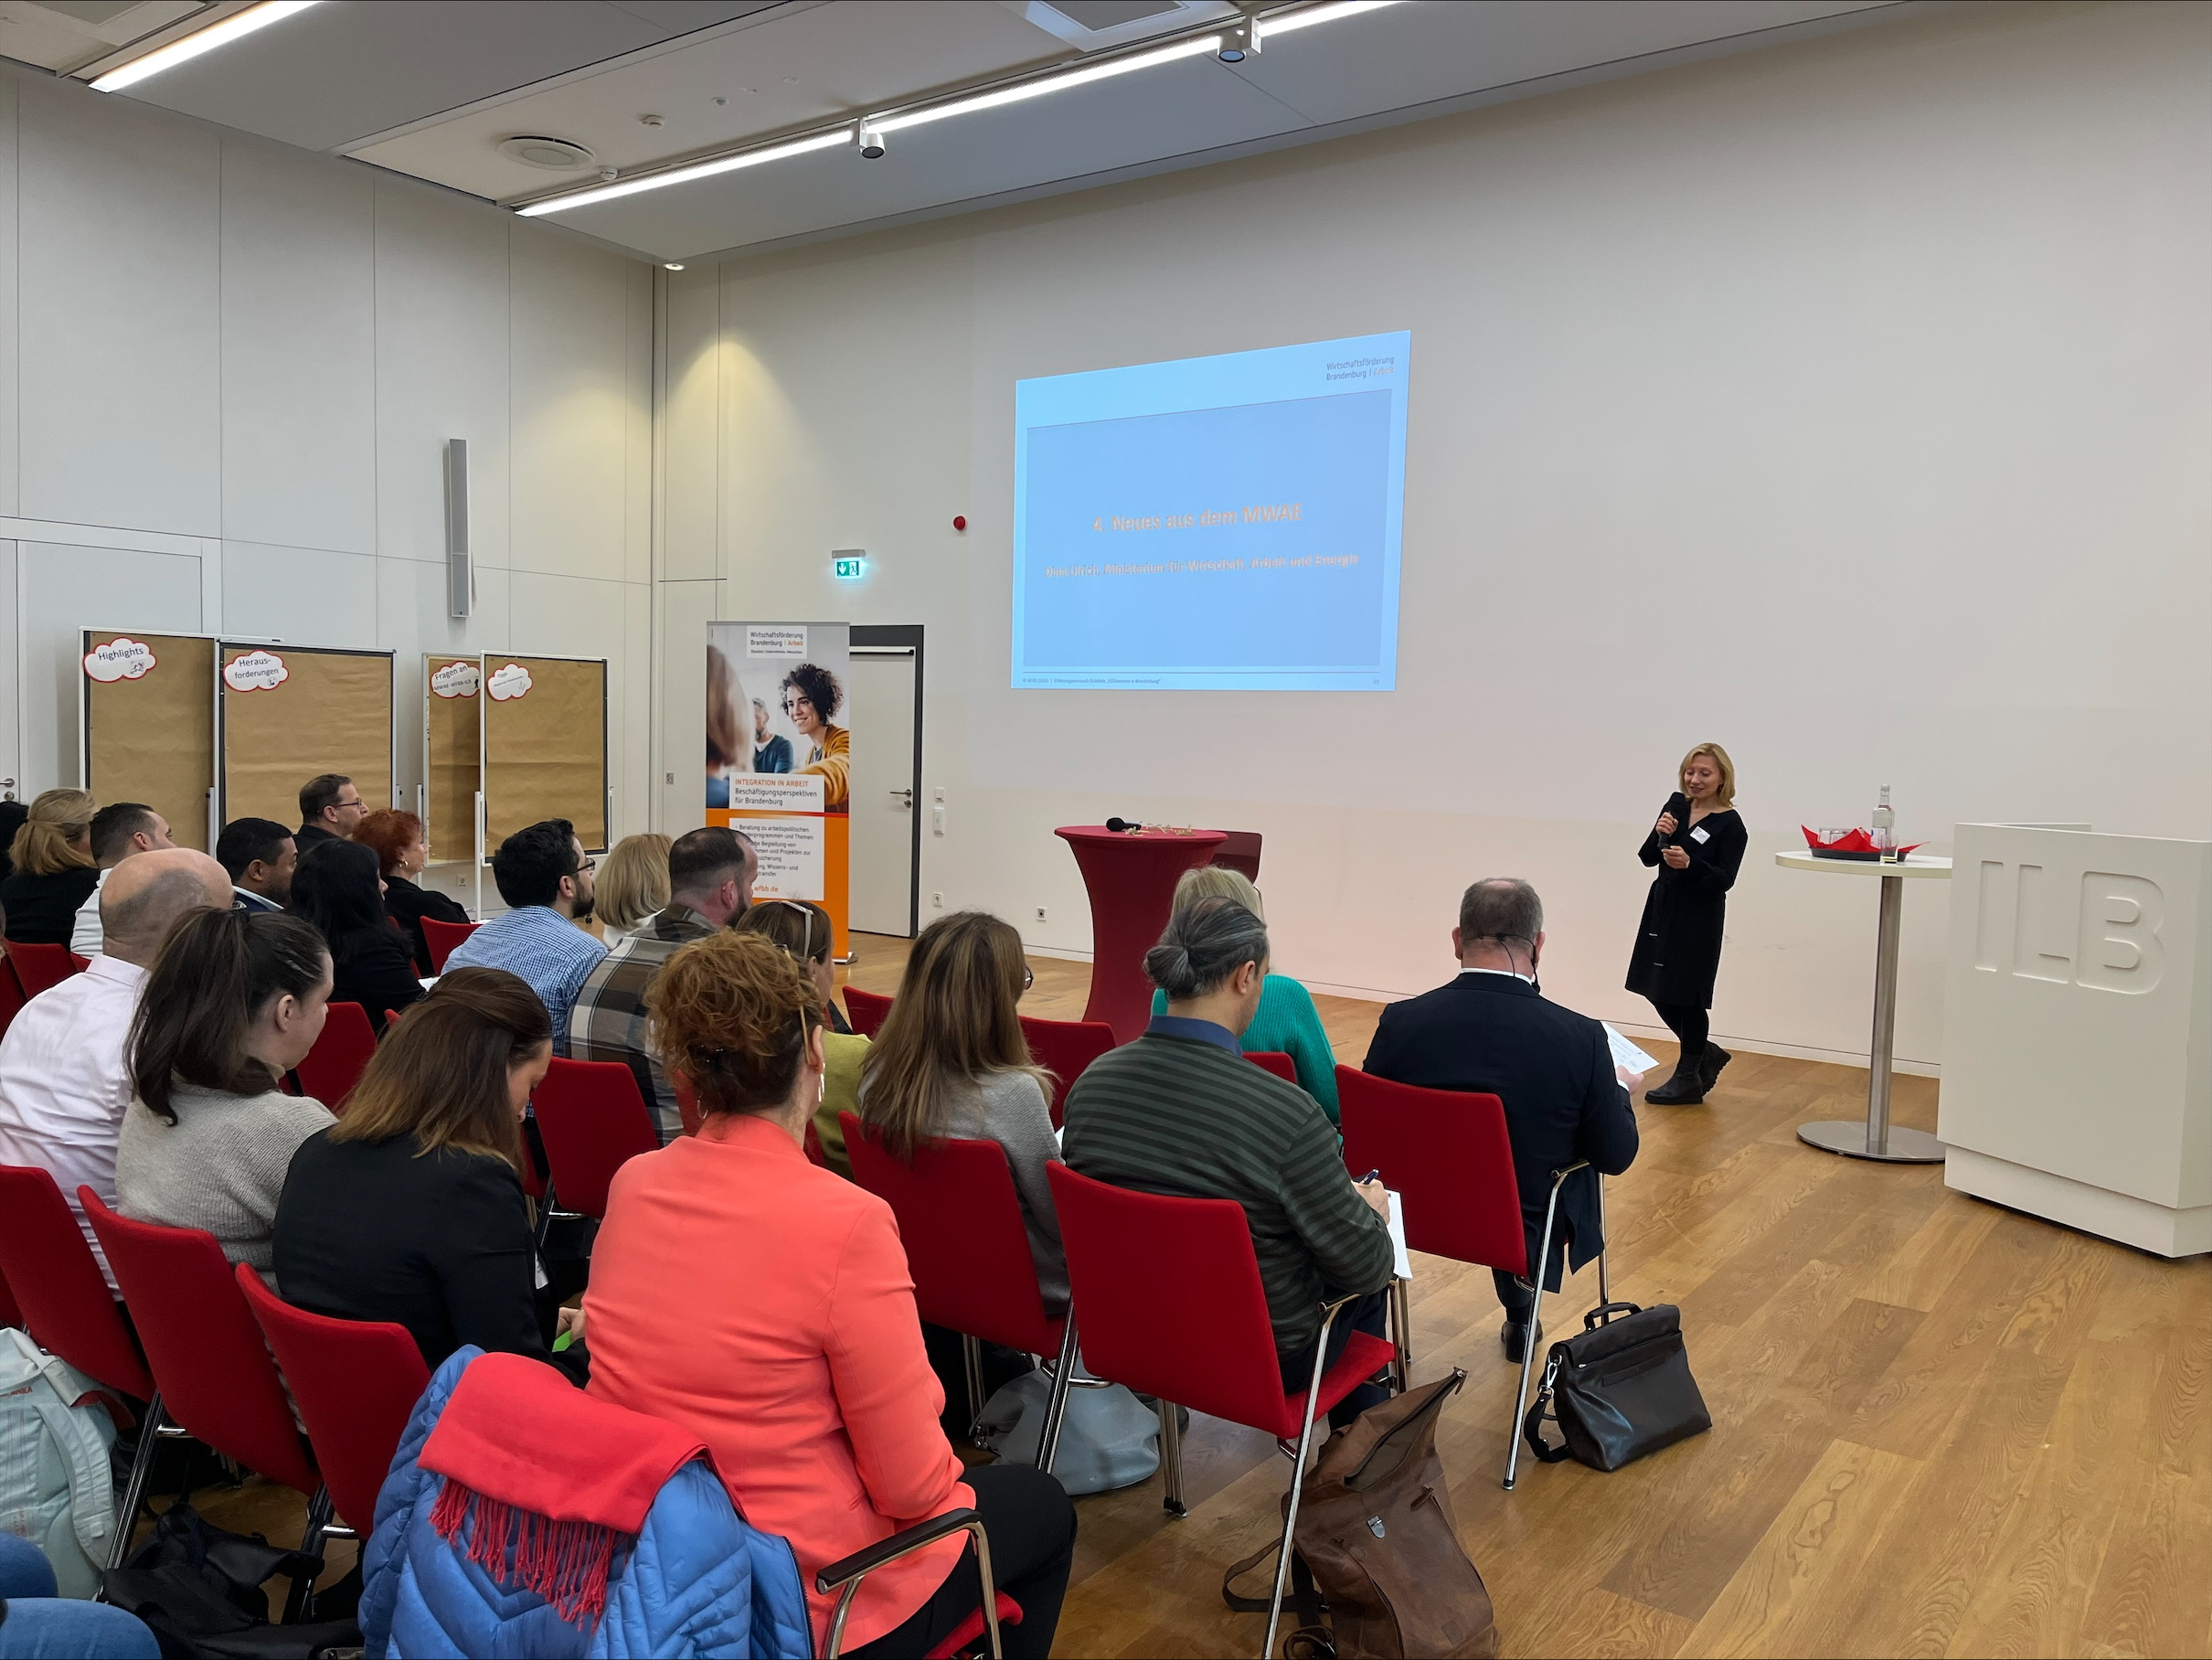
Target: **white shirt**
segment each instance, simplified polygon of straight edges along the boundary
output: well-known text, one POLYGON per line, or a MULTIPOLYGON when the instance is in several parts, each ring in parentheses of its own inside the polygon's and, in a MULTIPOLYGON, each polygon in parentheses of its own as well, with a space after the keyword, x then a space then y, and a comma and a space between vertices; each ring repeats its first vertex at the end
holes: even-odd
POLYGON ((1462 974, 1495 974, 1517 979, 1533 985, 1535 982, 1534 975, 1521 974, 1517 972, 1462 965, 1462 974))
POLYGON ((133 1093, 123 1051, 146 971, 116 957, 94 956, 89 968, 33 998, 18 1012, 0 1043, 0 1163, 48 1170, 79 1221, 112 1288, 115 1285, 98 1241, 84 1220, 76 1188, 89 1185, 106 1203, 114 1204, 117 1148, 123 1115, 133 1093))
POLYGON ((100 910, 101 892, 113 867, 101 869, 95 889, 76 911, 69 949, 78 955, 94 959, 103 953, 104 937, 100 910))

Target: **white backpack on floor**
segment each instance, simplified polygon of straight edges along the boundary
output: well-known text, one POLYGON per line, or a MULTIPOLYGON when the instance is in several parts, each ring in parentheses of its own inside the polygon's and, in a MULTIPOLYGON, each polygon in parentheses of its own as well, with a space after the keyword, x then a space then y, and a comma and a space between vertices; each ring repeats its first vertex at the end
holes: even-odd
POLYGON ((0 1329, 0 1529, 27 1538, 43 1551, 55 1570, 60 1596, 89 1600, 98 1592, 114 1524, 114 1492, 108 1452, 116 1436, 113 1422, 97 1399, 99 1386, 58 1357, 42 1352, 20 1329, 0 1329))

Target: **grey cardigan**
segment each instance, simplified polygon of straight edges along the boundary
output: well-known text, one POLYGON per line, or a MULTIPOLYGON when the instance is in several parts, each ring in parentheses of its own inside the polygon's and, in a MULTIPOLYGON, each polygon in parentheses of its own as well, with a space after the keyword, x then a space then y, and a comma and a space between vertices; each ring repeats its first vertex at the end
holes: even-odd
POLYGON ((246 1097, 207 1090, 177 1080, 170 1101, 179 1122, 172 1127, 135 1097, 124 1113, 117 1156, 116 1188, 120 1213, 133 1219, 163 1226, 203 1229, 214 1235, 230 1263, 247 1262, 270 1280, 274 1216, 292 1156, 301 1144, 336 1121, 318 1101, 274 1091, 246 1097))

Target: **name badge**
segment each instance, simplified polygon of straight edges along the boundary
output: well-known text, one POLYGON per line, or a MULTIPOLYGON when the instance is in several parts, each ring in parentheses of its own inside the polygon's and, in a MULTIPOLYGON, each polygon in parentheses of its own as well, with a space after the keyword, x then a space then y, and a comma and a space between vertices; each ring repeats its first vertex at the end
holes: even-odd
POLYGON ((1709 834, 1704 827, 1697 827, 1691 830, 1690 836, 1693 841, 1702 844, 1709 840, 1709 834))

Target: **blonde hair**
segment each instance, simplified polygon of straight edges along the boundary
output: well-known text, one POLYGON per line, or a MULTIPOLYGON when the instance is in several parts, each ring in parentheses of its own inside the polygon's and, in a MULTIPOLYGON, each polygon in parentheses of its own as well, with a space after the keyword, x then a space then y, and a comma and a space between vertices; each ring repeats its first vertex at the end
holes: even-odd
POLYGON ((1035 1078, 1048 1101, 1055 1086, 1051 1073, 1035 1064, 1020 1025, 1016 1004, 1024 990, 1026 965, 1020 935, 1010 924, 986 912, 967 911, 942 918, 922 931, 909 957, 892 1008, 863 1061, 859 1117, 880 1133, 888 1151, 910 1163, 916 1151, 946 1138, 953 1091, 994 1073, 1020 1070, 1035 1078))
POLYGON ((643 833, 622 837, 603 860, 598 874, 594 914, 611 929, 630 929, 667 907, 671 899, 669 863, 671 837, 658 833, 643 833))
POLYGON ((1170 915, 1179 914, 1207 897, 1230 899, 1264 921, 1264 907, 1255 885, 1241 873, 1223 866, 1208 865, 1186 870, 1179 879, 1174 894, 1170 915))
POLYGON ((88 836, 97 803, 90 793, 74 789, 52 789, 40 793, 31 803, 26 822, 17 829, 10 848, 10 858, 15 870, 30 875, 46 876, 94 866, 97 861, 70 844, 88 836))
POLYGON ((1723 808, 1732 807, 1736 788, 1736 773, 1732 761, 1724 749, 1717 743, 1697 744, 1685 755, 1678 768, 1677 785, 1686 798, 1689 793, 1686 783, 1686 771, 1692 761, 1702 755, 1711 759, 1718 771, 1719 779, 1716 794, 1717 804, 1723 808))

